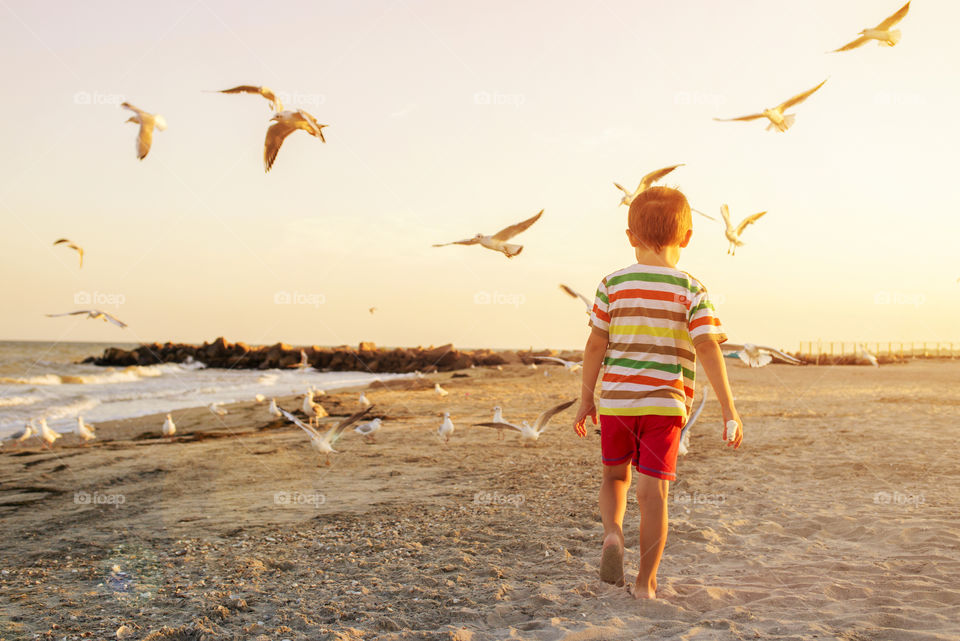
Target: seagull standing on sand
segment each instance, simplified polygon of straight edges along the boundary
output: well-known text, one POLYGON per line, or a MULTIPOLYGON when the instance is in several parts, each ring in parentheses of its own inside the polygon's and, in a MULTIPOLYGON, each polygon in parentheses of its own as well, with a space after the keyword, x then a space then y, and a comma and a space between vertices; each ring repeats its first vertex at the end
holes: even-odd
POLYGON ((375 443, 375 433, 381 429, 382 421, 380 418, 376 418, 371 421, 357 425, 354 429, 354 431, 361 435, 367 443, 375 443))
POLYGON ((275 418, 282 417, 282 415, 277 405, 275 398, 271 398, 270 404, 268 408, 268 412, 271 418, 275 418))
POLYGON ((312 425, 315 423, 319 426, 319 418, 321 418, 329 416, 328 412, 319 404, 314 402, 312 391, 308 391, 303 400, 301 409, 308 419, 308 423, 312 425))
POLYGON ((329 125, 319 123, 312 115, 303 110, 299 109, 295 111, 283 111, 274 115, 271 119, 274 123, 267 130, 264 146, 264 159, 265 171, 269 172, 286 137, 298 129, 306 131, 310 135, 320 139, 324 143, 326 142, 322 130, 329 125))
POLYGON ((100 310, 79 310, 74 312, 55 314, 46 314, 47 317, 58 317, 74 315, 85 315, 91 319, 100 319, 106 322, 110 322, 122 328, 126 328, 127 324, 107 313, 100 310))
POLYGON ((9 439, 19 443, 25 441, 34 436, 39 436, 38 431, 34 423, 33 419, 30 419, 25 426, 23 430, 8 437, 9 439))
POLYGON ((493 235, 485 235, 479 232, 474 238, 446 243, 434 244, 433 247, 441 247, 455 244, 460 245, 472 245, 479 244, 485 248, 503 253, 506 257, 511 258, 520 254, 524 246, 505 242, 532 226, 543 214, 545 210, 541 210, 535 216, 505 228, 493 235))
POLYGON ((439 428, 437 433, 440 438, 444 439, 444 443, 448 443, 455 429, 454 425, 450 417, 450 412, 444 412, 443 417, 443 421, 439 428))
MULTIPOLYGON (((505 422, 502 415, 502 410, 501 406, 495 406, 493 409, 494 414, 491 423, 503 423, 505 422)), ((497 440, 502 440, 504 437, 504 430, 497 430, 497 440)))
POLYGON ((172 437, 176 432, 176 426, 169 412, 166 416, 166 419, 162 427, 162 432, 163 436, 172 437))
POLYGON ((728 254, 735 255, 736 248, 744 244, 740 239, 740 235, 744 232, 745 228, 755 222, 767 213, 766 211, 761 212, 748 217, 742 220, 738 226, 734 227, 731 221, 728 206, 725 204, 721 206, 721 213, 725 226, 725 235, 729 243, 728 254))
POLYGON ((93 426, 87 425, 79 415, 77 418, 77 426, 75 432, 85 442, 95 439, 96 437, 93 426))
POLYGON ((582 363, 578 362, 569 361, 556 357, 534 356, 533 359, 538 360, 555 362, 564 366, 565 369, 571 373, 575 373, 582 368, 582 363))
POLYGON ((354 414, 328 430, 322 435, 312 427, 304 424, 292 414, 282 409, 280 411, 285 418, 299 427, 310 437, 311 445, 316 452, 326 455, 326 464, 330 466, 330 461, 329 454, 338 452, 333 449, 333 444, 342 436, 346 429, 355 423, 370 411, 370 407, 354 414))
POLYGON ((822 87, 826 79, 814 88, 792 97, 784 102, 772 108, 766 109, 760 113, 729 119, 714 118, 714 120, 723 122, 738 121, 750 121, 762 118, 767 118, 769 122, 767 129, 768 131, 776 129, 781 132, 786 132, 793 124, 796 116, 792 114, 784 115, 785 110, 803 102, 811 95, 822 87))
POLYGON ((39 436, 43 442, 49 446, 53 444, 57 439, 61 438, 62 435, 48 426, 45 417, 41 417, 39 420, 39 436))
POLYGON ((256 394, 255 397, 255 402, 259 404, 260 403, 264 402, 267 398, 262 394, 256 394))
POLYGON ((434 391, 441 397, 443 397, 448 396, 449 392, 442 388, 439 383, 435 383, 434 391))
POLYGON ((156 114, 151 114, 139 109, 128 102, 122 102, 121 107, 133 111, 135 115, 130 117, 126 122, 131 122, 139 124, 139 129, 137 141, 137 156, 139 160, 143 160, 149 152, 151 147, 154 129, 163 131, 167 128, 167 124, 163 116, 156 114))
POLYGON ((221 417, 227 415, 228 411, 222 407, 220 403, 212 403, 208 405, 209 411, 221 417))
POLYGON ((68 248, 75 250, 79 256, 79 267, 82 269, 84 252, 83 248, 74 243, 68 239, 62 238, 57 240, 53 244, 54 246, 63 244, 68 248))
POLYGON ((841 52, 859 48, 871 40, 876 40, 879 46, 884 46, 893 47, 901 40, 901 34, 900 30, 893 30, 890 28, 898 23, 907 15, 910 6, 910 2, 906 2, 900 9, 873 28, 868 28, 860 31, 860 37, 833 51, 834 52, 841 52))
POLYGON ((520 434, 521 439, 525 445, 536 442, 545 429, 552 417, 573 405, 576 401, 576 399, 562 403, 552 407, 538 415, 533 427, 525 420, 518 426, 501 420, 497 421, 475 424, 478 426, 484 426, 493 427, 501 431, 505 429, 512 429, 517 430, 520 434))
POLYGON ((372 406, 372 403, 366 398, 365 393, 361 392, 358 401, 361 406, 365 408, 368 408, 372 406))
POLYGON ((689 451, 690 430, 700 415, 705 405, 709 395, 709 387, 704 387, 702 399, 698 407, 687 420, 681 432, 680 439, 680 443, 678 453, 680 455, 686 455, 689 451))
POLYGON ((270 103, 270 107, 273 111, 278 113, 283 111, 283 105, 272 90, 265 86, 242 85, 232 88, 218 91, 216 92, 227 94, 257 94, 263 97, 270 103))

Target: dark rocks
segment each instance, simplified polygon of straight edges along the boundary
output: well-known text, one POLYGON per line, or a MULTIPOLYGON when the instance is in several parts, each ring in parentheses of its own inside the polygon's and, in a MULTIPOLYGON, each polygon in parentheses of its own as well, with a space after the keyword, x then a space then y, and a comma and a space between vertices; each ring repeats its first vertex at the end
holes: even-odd
MULTIPOLYGON (((557 353, 551 350, 514 352, 483 349, 467 351, 458 350, 451 344, 433 347, 378 349, 374 343, 363 341, 355 348, 348 346, 329 347, 315 346, 303 348, 310 366, 319 370, 344 371, 359 371, 404 373, 418 370, 424 372, 449 371, 468 368, 472 365, 488 367, 532 362, 531 355, 552 355, 557 353)), ((282 342, 268 346, 252 347, 242 342, 230 343, 220 336, 215 341, 198 346, 189 344, 155 343, 128 350, 113 347, 105 349, 101 356, 88 358, 83 362, 106 366, 150 365, 160 363, 198 361, 215 368, 266 369, 294 367, 300 363, 302 350, 282 342)))

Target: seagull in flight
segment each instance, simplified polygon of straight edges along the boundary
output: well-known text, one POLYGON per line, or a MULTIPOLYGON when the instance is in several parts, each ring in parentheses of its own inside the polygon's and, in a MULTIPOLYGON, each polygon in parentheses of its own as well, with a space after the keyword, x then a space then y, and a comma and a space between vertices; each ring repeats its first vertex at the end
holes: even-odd
POLYGON ((122 328, 126 328, 127 324, 107 313, 99 310, 79 310, 74 312, 55 314, 46 314, 47 317, 57 317, 75 315, 85 315, 89 318, 94 319, 100 319, 106 322, 108 321, 122 328))
POLYGON ((761 212, 750 216, 742 220, 738 226, 734 227, 731 221, 728 206, 724 203, 721 207, 721 213, 725 227, 725 235, 729 242, 728 254, 735 255, 736 248, 744 244, 740 239, 740 235, 744 232, 745 228, 755 222, 767 213, 766 211, 761 212))
POLYGON ((545 210, 541 210, 536 215, 521 222, 507 227, 492 235, 485 235, 479 232, 474 238, 446 243, 433 244, 433 247, 441 247, 455 244, 460 245, 472 245, 479 244, 485 248, 503 253, 508 259, 520 255, 524 246, 505 242, 529 228, 542 216, 545 210))
POLYGON ((843 46, 831 52, 840 52, 852 50, 860 47, 872 40, 876 40, 879 46, 884 46, 893 47, 901 40, 901 34, 900 30, 890 28, 898 23, 907 15, 910 5, 909 1, 898 10, 875 27, 861 30, 859 37, 843 46))
POLYGON ((880 367, 876 356, 869 352, 865 344, 858 344, 857 349, 857 357, 863 362, 868 363, 874 367, 880 367))
POLYGON ((275 112, 279 113, 283 111, 283 105, 274 92, 266 86, 242 85, 232 88, 218 91, 216 92, 227 94, 258 94, 270 102, 270 108, 275 112))
POLYGON ((534 356, 533 358, 536 360, 548 361, 555 362, 565 367, 570 373, 574 373, 582 368, 582 363, 570 361, 555 357, 543 356, 534 356))
POLYGON ((328 125, 320 124, 313 116, 302 109, 294 111, 282 111, 274 115, 271 119, 274 123, 267 130, 264 147, 264 159, 265 171, 269 172, 286 137, 298 129, 306 131, 310 135, 318 138, 324 143, 326 142, 322 129, 328 125))
POLYGON ((804 365, 803 361, 775 348, 747 343, 743 344, 735 344, 726 342, 721 344, 721 348, 724 354, 730 356, 735 356, 748 366, 752 368, 764 367, 775 360, 794 365, 804 365))
POLYGON ((613 183, 615 187, 622 191, 624 195, 621 200, 620 204, 629 207, 633 201, 637 196, 651 187, 655 183, 679 167, 683 166, 683 163, 658 169, 647 174, 642 178, 636 189, 632 192, 615 182, 613 183))
POLYGON ((766 118, 770 121, 766 130, 770 131, 775 129, 781 132, 786 132, 793 124, 795 120, 795 115, 791 114, 784 115, 785 110, 791 107, 801 103, 825 84, 826 80, 809 90, 792 97, 775 107, 769 108, 759 113, 728 119, 714 118, 714 120, 723 122, 738 121, 750 121, 762 118, 766 118))
POLYGON ((74 250, 78 252, 79 258, 79 265, 82 269, 84 252, 83 248, 74 243, 68 239, 62 238, 57 240, 53 244, 54 246, 58 245, 63 244, 67 247, 74 250))
POLYGON ((709 395, 709 388, 705 386, 703 391, 703 395, 700 404, 690 417, 688 418, 681 431, 678 455, 686 455, 689 451, 690 428, 695 424, 705 405, 709 395))
POLYGON ((326 465, 330 464, 329 454, 338 452, 332 448, 334 443, 342 436, 346 429, 355 423, 369 412, 371 408, 367 408, 352 415, 329 429, 322 435, 314 428, 303 423, 292 414, 281 408, 280 410, 284 418, 298 426, 309 436, 313 449, 319 453, 326 455, 326 465))
POLYGON ((495 421, 475 424, 475 425, 493 427, 499 430, 510 429, 517 430, 525 444, 537 441, 545 429, 552 417, 566 409, 575 403, 576 399, 562 403, 552 407, 538 415, 532 427, 525 419, 520 426, 503 421, 495 421))
POLYGON ((579 298, 584 304, 586 308, 586 313, 589 315, 592 311, 592 303, 587 297, 564 284, 560 284, 559 287, 568 295, 573 298, 579 298))
POLYGON ((137 156, 139 160, 143 160, 149 153, 152 143, 154 129, 163 131, 167 128, 167 124, 163 116, 156 114, 151 114, 140 109, 127 102, 122 102, 121 107, 133 111, 134 115, 129 118, 126 122, 132 122, 140 125, 137 141, 137 156))

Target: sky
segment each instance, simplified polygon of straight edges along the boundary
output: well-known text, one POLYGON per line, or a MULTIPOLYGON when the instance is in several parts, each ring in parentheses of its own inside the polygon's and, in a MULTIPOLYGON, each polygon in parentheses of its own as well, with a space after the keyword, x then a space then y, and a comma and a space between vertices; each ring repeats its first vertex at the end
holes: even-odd
POLYGON ((634 262, 614 181, 633 187, 651 169, 685 163, 661 183, 684 191, 693 206, 716 217, 725 202, 735 220, 766 209, 769 213, 744 233, 745 245, 731 258, 720 224, 694 216, 694 236, 678 265, 705 283, 731 340, 798 349, 800 341, 960 341, 960 265, 956 150, 960 141, 960 45, 951 31, 960 18, 960 4, 916 0, 901 25, 903 40, 893 49, 871 44, 849 53, 827 54, 899 8, 899 1, 858 0, 793 3, 699 0, 664 3, 606 0, 595 3, 382 1, 264 3, 241 1, 102 2, 64 3, 0 0, 0 56, 7 86, 0 110, 5 153, 0 158, 0 297, 4 302, 0 339, 121 342, 231 340, 251 343, 423 345, 452 343, 464 347, 581 347, 588 333, 583 306, 559 291, 560 282, 591 296, 602 277, 634 262), (263 98, 210 93, 240 84, 265 84, 325 124, 326 145, 300 131, 288 137, 270 174, 262 170, 263 139, 271 114, 263 98), (526 249, 513 260, 479 247, 430 245, 493 232, 543 210, 543 218, 516 239, 526 249), (787 133, 767 132, 762 122, 714 122, 772 106, 827 79, 823 88, 795 110, 797 122, 787 133), (169 122, 142 163, 134 155, 136 130, 118 104, 125 99, 169 122), (129 323, 127 330, 93 320, 44 316, 97 306, 129 323), (51 244, 64 236, 86 248, 82 270, 73 251, 51 244))

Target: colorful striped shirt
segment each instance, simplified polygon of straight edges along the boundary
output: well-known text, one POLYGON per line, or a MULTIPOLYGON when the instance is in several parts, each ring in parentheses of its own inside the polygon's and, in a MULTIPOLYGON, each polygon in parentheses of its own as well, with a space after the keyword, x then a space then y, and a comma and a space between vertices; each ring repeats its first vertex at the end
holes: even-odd
POLYGON ((608 334, 608 345, 604 360, 598 409, 600 414, 633 416, 637 415, 688 416, 693 402, 696 365, 696 346, 707 340, 722 342, 727 339, 705 288, 697 279, 675 268, 635 264, 607 276, 599 285, 589 325, 608 334))

